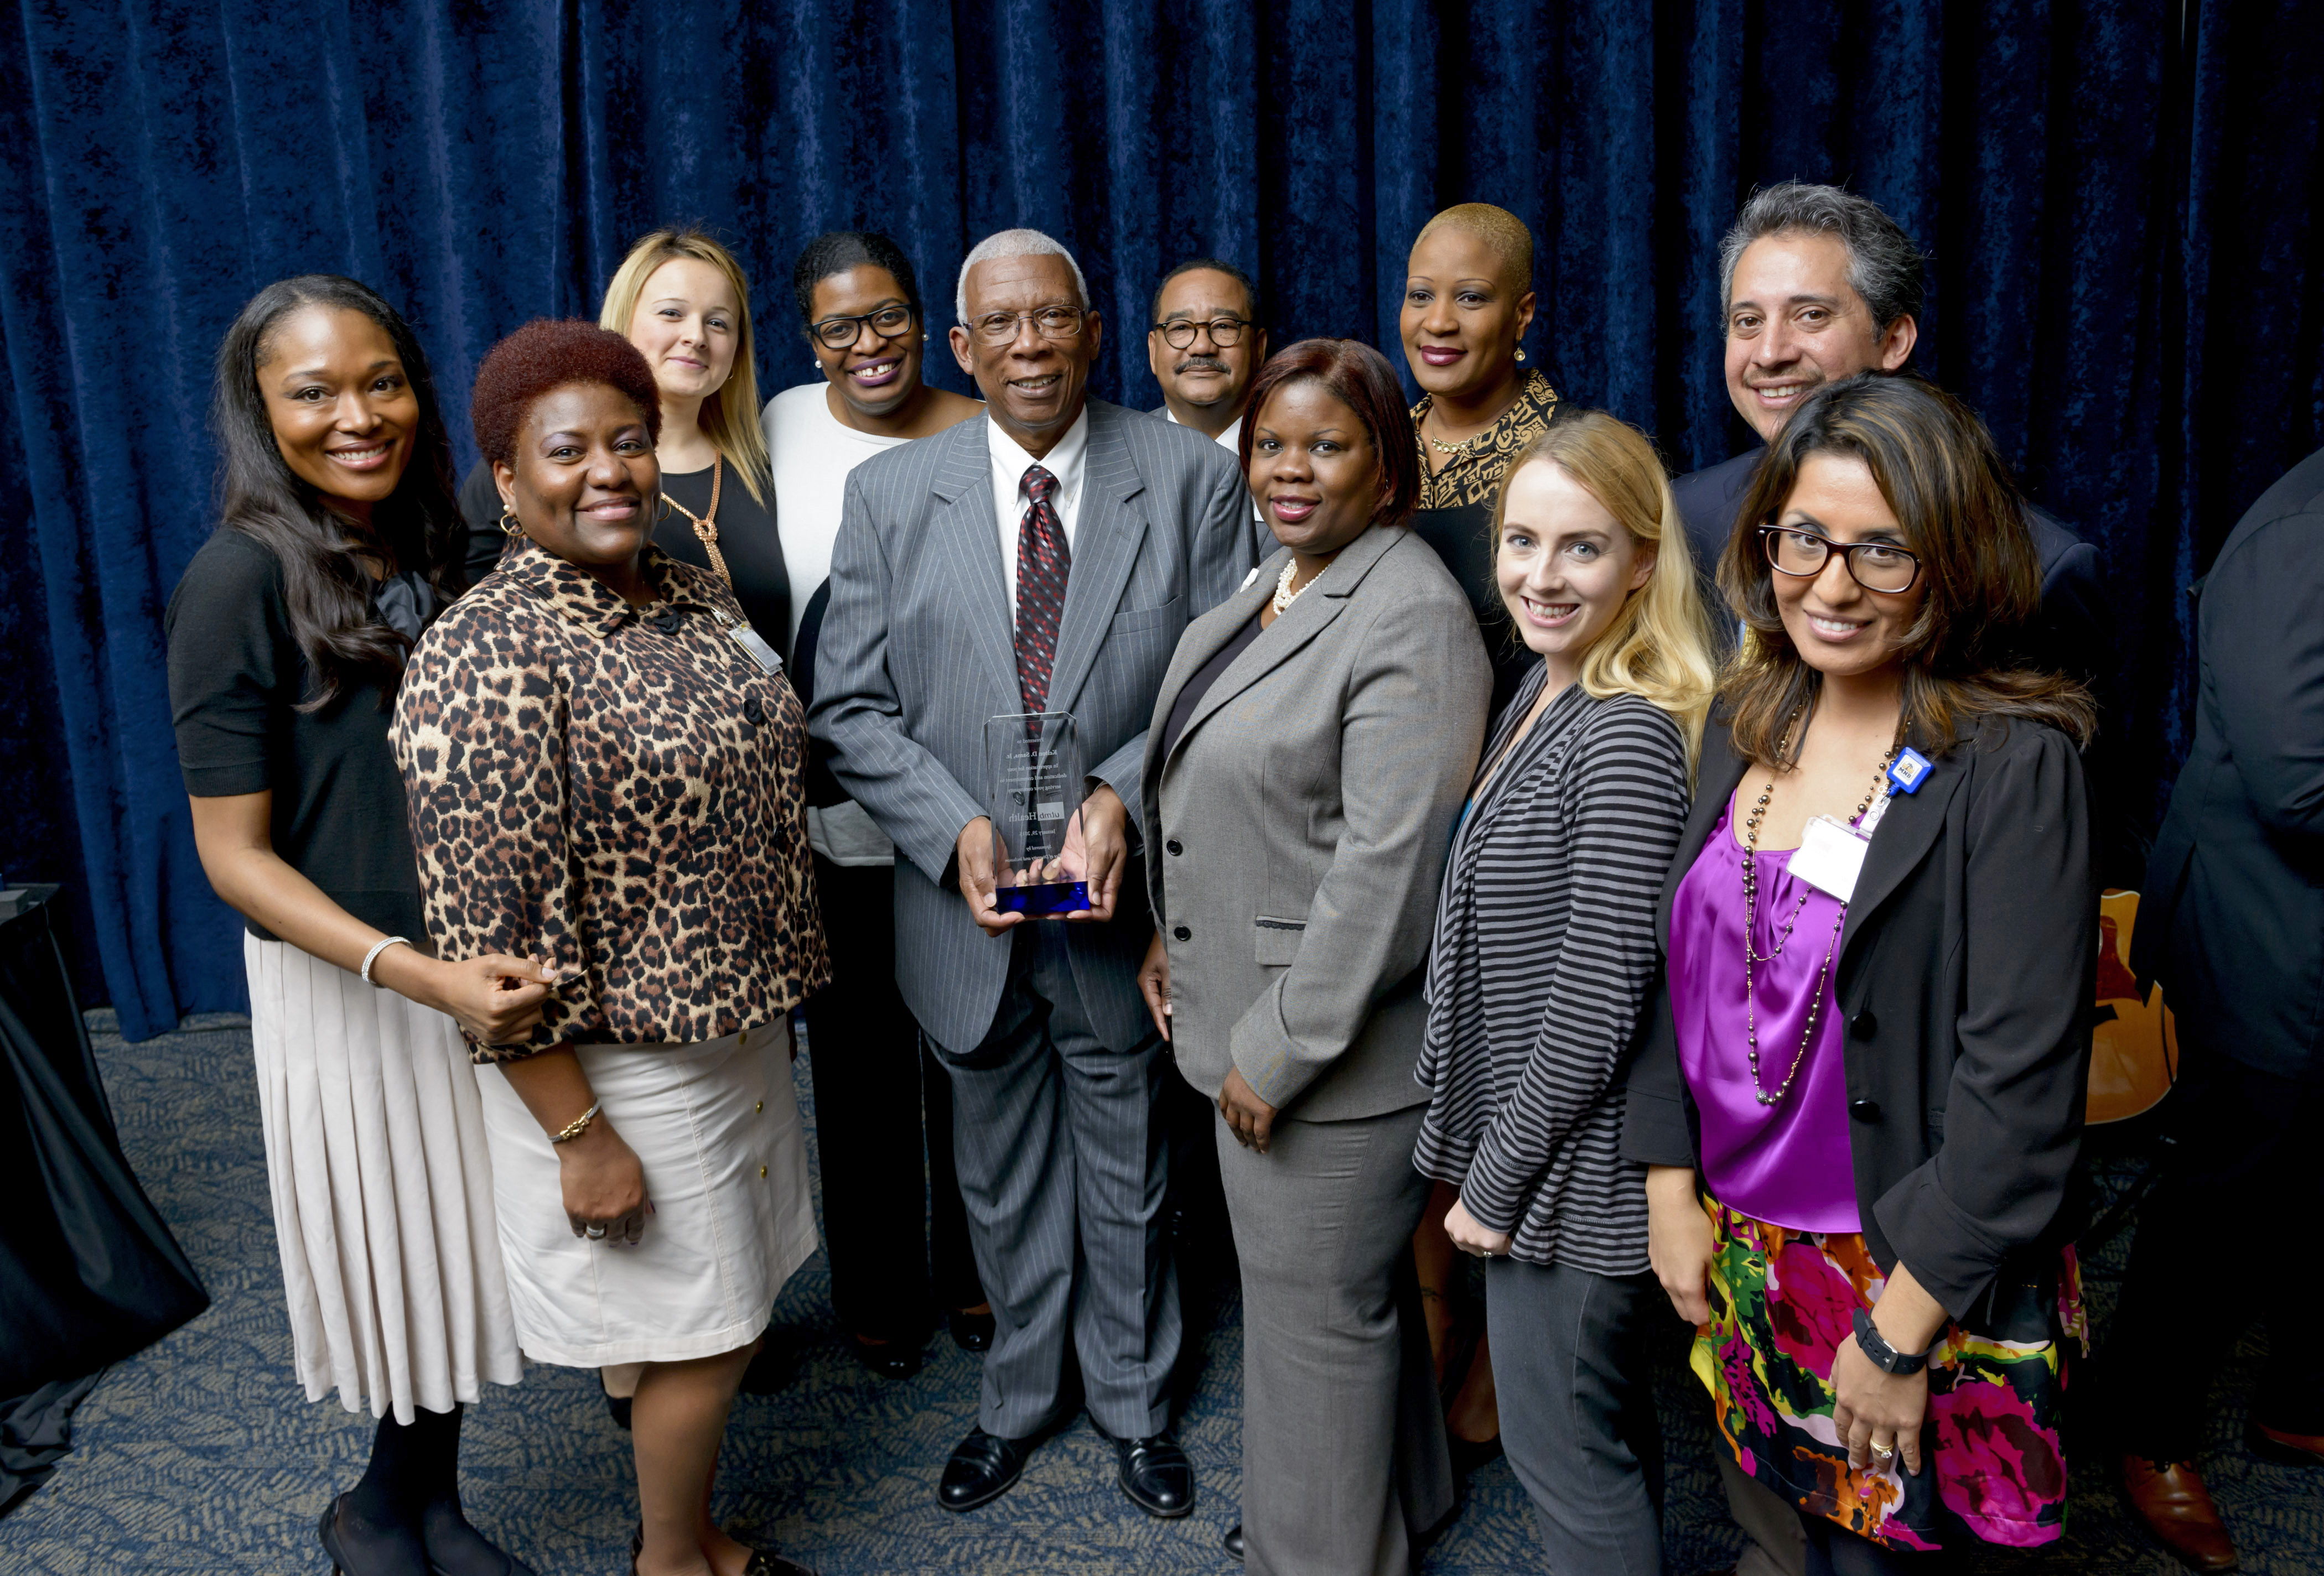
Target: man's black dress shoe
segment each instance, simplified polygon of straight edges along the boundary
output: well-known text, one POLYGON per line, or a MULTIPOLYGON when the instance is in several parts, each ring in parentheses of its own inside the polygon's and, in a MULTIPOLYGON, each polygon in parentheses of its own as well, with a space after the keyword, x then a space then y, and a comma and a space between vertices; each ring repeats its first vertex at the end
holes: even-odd
POLYGON ((1030 1442, 1011 1440, 988 1433, 980 1427, 973 1429, 951 1453, 939 1485, 939 1503, 949 1511, 967 1511, 987 1504, 1007 1491, 1018 1480, 1029 1451, 1030 1442))
POLYGON ((1135 1439, 1116 1440, 1120 1483, 1128 1498, 1149 1515, 1165 1519, 1179 1518, 1192 1510, 1195 1495, 1191 1462, 1178 1443, 1167 1433, 1135 1439))
POLYGON ((995 1330, 995 1316, 989 1311, 980 1313, 951 1309, 945 1316, 952 1339, 960 1349, 970 1353, 983 1353, 990 1350, 995 1330))
POLYGON ((1243 1525, 1239 1523, 1223 1536, 1222 1547, 1236 1561, 1245 1560, 1245 1548, 1243 1525))
POLYGON ((921 1347, 912 1341, 895 1340, 879 1343, 868 1343, 851 1335, 845 1342, 859 1363, 872 1373, 891 1380, 908 1379, 918 1374, 922 1367, 921 1347))

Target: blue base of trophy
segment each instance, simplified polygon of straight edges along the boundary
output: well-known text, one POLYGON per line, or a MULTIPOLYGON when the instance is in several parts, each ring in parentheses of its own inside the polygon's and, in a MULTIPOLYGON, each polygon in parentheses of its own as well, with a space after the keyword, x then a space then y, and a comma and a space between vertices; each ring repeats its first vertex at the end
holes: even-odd
POLYGON ((1090 909, 1086 880, 1002 885, 995 889, 995 906, 1001 913, 1022 913, 1039 919, 1090 909))

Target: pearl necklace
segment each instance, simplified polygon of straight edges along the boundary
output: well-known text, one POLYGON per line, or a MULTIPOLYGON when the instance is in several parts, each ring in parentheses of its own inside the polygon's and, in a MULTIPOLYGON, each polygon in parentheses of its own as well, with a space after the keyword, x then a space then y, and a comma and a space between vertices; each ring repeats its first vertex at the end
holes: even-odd
MULTIPOLYGON (((1804 890, 1781 935, 1764 957, 1755 953, 1757 873, 1756 858, 1759 829, 1773 792, 1775 778, 1771 770, 1770 780, 1748 816, 1745 827, 1743 876, 1746 915, 1744 939, 1748 1057, 1753 1092, 1759 1104, 1773 1107, 1787 1094, 1803 1064, 1810 1045, 1848 908, 1844 900, 1837 911, 1827 953, 1819 972, 1800 1045, 1781 1085, 1771 1093, 1764 1089, 1756 1030, 1755 963, 1772 962, 1783 954, 1807 899, 1804 890)), ((1899 751, 1893 747, 1876 770, 1873 786, 1868 790, 1850 824, 1861 823, 1899 751)), ((1788 727, 1775 751, 1779 760, 1787 754, 1792 729, 1788 727)))
POLYGON ((1296 558, 1286 561, 1277 579, 1271 601, 1271 610, 1274 616, 1280 617, 1286 612, 1293 602, 1315 582, 1314 577, 1296 589, 1293 589, 1293 582, 1297 566, 1296 558))

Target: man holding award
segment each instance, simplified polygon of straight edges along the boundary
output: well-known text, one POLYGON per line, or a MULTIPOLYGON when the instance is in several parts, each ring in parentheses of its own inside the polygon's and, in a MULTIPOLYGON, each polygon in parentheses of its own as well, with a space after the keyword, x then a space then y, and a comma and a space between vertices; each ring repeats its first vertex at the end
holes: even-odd
POLYGON ((945 1507, 968 1511, 1008 1490, 1038 1438, 1070 1419, 1065 1377, 1070 1340, 1093 1423, 1116 1442, 1123 1491, 1151 1515, 1184 1516, 1194 1502, 1191 1467, 1168 1432, 1167 1387, 1180 1341, 1180 1312, 1158 1227, 1167 1169, 1154 1104, 1167 1067, 1135 981, 1152 928, 1135 838, 1146 733, 1162 678, 1185 626, 1232 593, 1254 565, 1247 496, 1232 456, 1198 434, 1086 397, 1102 326, 1071 254, 1040 232, 1011 229, 981 242, 963 263, 950 344, 987 399, 986 416, 871 458, 851 474, 833 560, 811 730, 832 747, 836 778, 896 844, 897 983, 953 1080, 957 1164, 980 1274, 995 1311, 976 1426, 953 1452, 938 1491, 945 1507))

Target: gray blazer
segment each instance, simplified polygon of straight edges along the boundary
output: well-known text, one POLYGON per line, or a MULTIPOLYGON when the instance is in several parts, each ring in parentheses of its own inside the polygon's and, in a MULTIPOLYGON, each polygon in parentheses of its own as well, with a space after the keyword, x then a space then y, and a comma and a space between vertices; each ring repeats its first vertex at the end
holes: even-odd
POLYGON ((1278 550, 1242 590, 1185 631, 1156 701, 1144 782, 1148 871, 1151 902, 1171 960, 1175 1057, 1190 1083, 1214 1098, 1231 1064, 1263 1100, 1295 1117, 1319 1121, 1375 1116, 1424 1103, 1430 1096, 1412 1077, 1425 1028, 1423 971, 1452 830, 1483 741, 1492 676, 1467 597, 1427 545, 1401 528, 1374 527, 1356 540, 1212 685, 1166 758, 1161 735, 1180 690, 1271 597, 1286 549, 1278 550))
MULTIPOLYGON (((1003 993, 1012 946, 979 931, 950 873, 958 834, 984 811, 984 723, 1022 709, 993 499, 986 419, 981 417, 868 459, 849 475, 818 649, 810 732, 832 747, 835 777, 898 847, 895 910, 898 985, 918 1022, 945 1050, 965 1055, 986 1037, 1003 993)), ((1231 456, 1199 434, 1092 400, 1085 475, 1047 704, 1074 714, 1089 776, 1113 788, 1129 807, 1133 844, 1139 824, 1139 773, 1155 692, 1185 625, 1231 592, 1254 558, 1240 476, 1231 456)), ((1111 923, 1065 925, 1084 1011, 1107 1043, 1126 1050, 1152 1031, 1134 980, 1151 931, 1134 860, 1111 923)))

